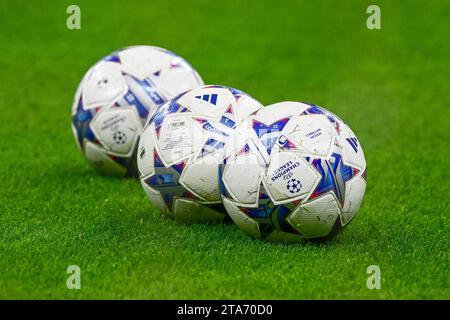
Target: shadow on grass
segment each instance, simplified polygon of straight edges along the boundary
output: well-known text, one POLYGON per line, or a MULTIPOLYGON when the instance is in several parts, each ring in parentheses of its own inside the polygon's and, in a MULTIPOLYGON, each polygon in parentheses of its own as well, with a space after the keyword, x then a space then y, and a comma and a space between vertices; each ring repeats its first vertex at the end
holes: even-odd
MULTIPOLYGON (((161 212, 150 202, 141 188, 137 187, 139 193, 130 195, 129 193, 122 198, 115 198, 108 204, 103 205, 103 219, 108 228, 95 228, 98 233, 112 233, 123 241, 133 241, 133 239, 145 239, 145 241, 168 241, 172 238, 186 239, 203 243, 208 236, 213 240, 220 239, 226 242, 237 242, 251 246, 276 247, 280 248, 287 247, 305 247, 326 248, 338 246, 346 236, 342 235, 338 236, 342 230, 340 223, 336 223, 329 236, 319 239, 308 239, 298 242, 275 242, 252 238, 237 228, 228 217, 223 223, 211 223, 193 224, 177 222, 161 212)), ((116 190, 115 186, 120 184, 121 189, 124 183, 139 184, 139 180, 135 178, 121 178, 101 175, 93 168, 86 164, 61 161, 53 165, 42 168, 36 179, 42 182, 42 177, 46 177, 47 181, 53 183, 58 183, 65 188, 73 188, 73 193, 81 189, 85 192, 87 187, 97 192, 105 185, 105 198, 111 197, 111 188, 116 190)), ((133 191, 137 186, 132 186, 133 191)))

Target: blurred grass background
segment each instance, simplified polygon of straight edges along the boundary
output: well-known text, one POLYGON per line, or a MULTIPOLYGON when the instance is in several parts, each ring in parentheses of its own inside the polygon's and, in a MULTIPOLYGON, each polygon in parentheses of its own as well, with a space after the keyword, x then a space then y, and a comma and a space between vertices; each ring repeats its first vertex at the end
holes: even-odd
POLYGON ((162 1, 9 1, 0 2, 0 298, 53 298, 76 299, 88 298, 211 299, 299 299, 314 298, 421 299, 450 298, 449 239, 450 48, 448 41, 450 9, 449 1, 375 1, 381 8, 382 30, 368 30, 366 9, 373 1, 162 1), (363 204, 356 219, 332 242, 324 245, 284 245, 252 240, 233 226, 181 225, 163 217, 148 201, 137 181, 102 177, 89 167, 77 150, 70 128, 70 108, 74 92, 85 71, 101 57, 119 48, 137 44, 148 44, 168 48, 186 59, 199 71, 206 83, 227 85, 244 90, 265 104, 286 100, 308 101, 326 107, 344 119, 356 133, 364 149, 368 165, 368 186, 363 204), (379 264, 382 274, 382 290, 367 290, 366 267, 379 264), (82 290, 68 290, 66 267, 73 264, 81 267, 82 290), (81 7, 81 30, 68 30, 66 9, 72 3, 81 7))

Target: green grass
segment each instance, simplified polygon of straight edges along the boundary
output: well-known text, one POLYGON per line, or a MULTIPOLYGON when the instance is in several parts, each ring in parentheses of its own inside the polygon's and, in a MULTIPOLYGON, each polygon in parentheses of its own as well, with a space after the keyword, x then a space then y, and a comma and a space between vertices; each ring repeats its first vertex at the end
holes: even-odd
POLYGON ((0 3, 0 138, 0 298, 110 298, 191 299, 204 298, 295 299, 316 298, 421 299, 450 298, 449 218, 450 180, 450 100, 449 96, 450 68, 448 34, 449 1, 376 1, 382 9, 382 29, 373 31, 366 29, 366 7, 374 1, 222 1, 143 1, 139 2, 77 1, 82 10, 82 30, 69 32, 65 26, 67 2, 10 1, 0 3), (85 71, 99 58, 116 49, 133 44, 151 44, 171 49, 189 60, 207 82, 240 88, 267 104, 285 100, 309 101, 328 108, 343 118, 355 131, 364 149, 368 165, 368 185, 362 207, 353 222, 333 241, 324 245, 305 244, 285 245, 253 240, 231 225, 180 225, 162 216, 149 202, 137 181, 102 177, 90 168, 78 151, 70 129, 70 106, 75 89, 85 71), (382 290, 367 290, 366 267, 379 264, 382 274, 382 290), (80 265, 82 274, 82 290, 68 290, 66 268, 73 264, 80 265))

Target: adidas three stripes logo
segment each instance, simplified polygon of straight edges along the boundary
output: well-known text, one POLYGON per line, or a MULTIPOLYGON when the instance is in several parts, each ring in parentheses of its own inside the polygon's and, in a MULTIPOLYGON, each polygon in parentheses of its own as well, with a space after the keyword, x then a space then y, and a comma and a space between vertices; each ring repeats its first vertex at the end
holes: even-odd
POLYGON ((206 94, 202 95, 196 96, 194 97, 201 100, 203 100, 210 103, 214 105, 216 105, 218 96, 218 94, 206 94))
POLYGON ((347 141, 357 154, 358 150, 358 142, 356 138, 348 138, 346 139, 347 141))

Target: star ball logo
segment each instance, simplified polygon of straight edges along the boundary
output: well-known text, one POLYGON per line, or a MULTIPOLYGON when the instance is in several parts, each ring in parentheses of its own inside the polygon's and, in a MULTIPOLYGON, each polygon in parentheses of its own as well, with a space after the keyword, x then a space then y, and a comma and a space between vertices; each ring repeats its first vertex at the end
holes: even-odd
POLYGON ((296 193, 300 191, 302 187, 300 180, 293 178, 288 181, 286 186, 288 191, 291 193, 296 193))
POLYGON ((127 138, 127 137, 125 133, 121 131, 116 131, 113 135, 113 140, 114 140, 116 144, 124 144, 126 142, 127 138))

